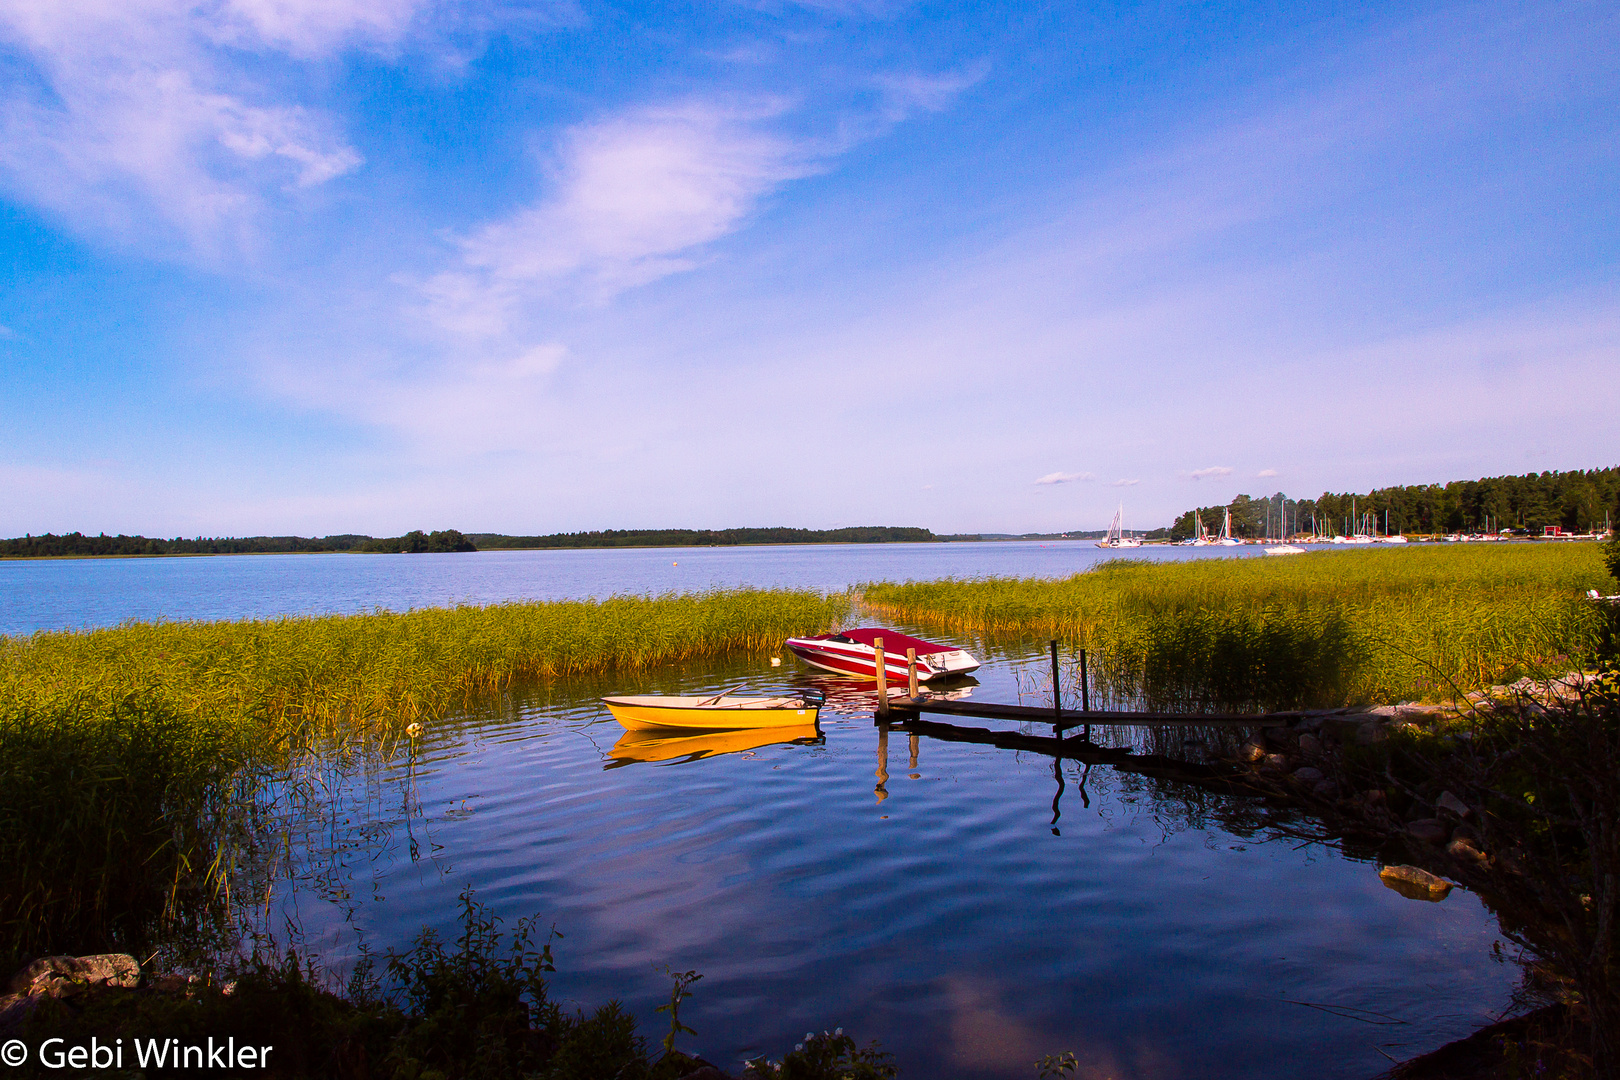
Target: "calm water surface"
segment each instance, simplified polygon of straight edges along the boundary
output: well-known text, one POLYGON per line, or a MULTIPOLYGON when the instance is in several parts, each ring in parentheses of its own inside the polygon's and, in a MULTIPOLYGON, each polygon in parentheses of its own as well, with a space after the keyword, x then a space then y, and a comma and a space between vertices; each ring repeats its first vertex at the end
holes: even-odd
MULTIPOLYGON (((1182 785, 992 748, 923 740, 891 735, 883 762, 868 700, 846 689, 802 741, 740 748, 727 740, 616 751, 623 733, 596 701, 604 691, 695 692, 750 682, 759 689, 814 681, 790 656, 776 669, 759 659, 533 687, 429 726, 415 747, 327 767, 315 806, 282 822, 293 858, 269 888, 263 921, 279 942, 315 949, 341 975, 360 949, 404 948, 424 925, 454 934, 458 895, 468 887, 507 922, 535 912, 562 931, 554 993, 586 1007, 620 997, 655 1040, 668 985, 656 965, 704 973, 681 1017, 699 1032, 681 1045, 730 1067, 759 1052, 778 1056, 809 1030, 840 1026, 895 1051, 907 1077, 1033 1077, 1040 1055, 1075 1050, 1090 1078, 1372 1077, 1390 1064, 1471 1032, 1508 1005, 1518 970, 1490 960, 1495 920, 1466 892, 1435 905, 1406 900, 1379 884, 1374 865, 1254 829, 1257 806, 1182 785)), ((315 555, 0 563, 4 632, 111 624, 128 618, 228 618, 524 598, 599 596, 738 584, 835 588, 877 579, 1069 574, 1109 555, 1089 545, 1006 543, 388 556, 315 555)), ((986 659, 972 696, 1009 702, 1042 663, 1037 646, 945 638, 986 659)), ((1185 558, 1208 551, 1144 549, 1144 558, 1185 558)))
POLYGON ((128 619, 231 619, 481 603, 696 591, 716 586, 797 587, 836 591, 864 582, 995 576, 1063 577, 1120 555, 1157 560, 1263 555, 1260 547, 1216 548, 1149 547, 1114 553, 1086 541, 1013 542, 515 551, 415 555, 307 554, 105 559, 0 560, 0 634, 112 625, 128 619))
MULTIPOLYGON (((824 713, 820 740, 727 752, 726 737, 673 748, 670 760, 636 761, 614 755, 623 732, 595 700, 604 691, 701 692, 751 680, 757 688, 815 682, 789 658, 780 670, 752 661, 699 672, 668 669, 621 681, 560 683, 433 726, 416 749, 334 782, 333 819, 305 835, 303 861, 275 895, 277 918, 341 969, 359 946, 401 948, 423 924, 453 934, 458 893, 468 887, 508 921, 536 912, 562 930, 554 992, 584 1007, 618 996, 654 1035, 669 988, 656 966, 704 973, 682 1015, 699 1034, 682 1045, 724 1065, 787 1049, 806 1032, 841 1025, 896 1052, 907 1077, 1033 1077, 1038 1056, 1074 1049, 1094 1077, 1374 1077, 1390 1064, 1472 1032, 1507 1006, 1518 971, 1490 960, 1497 925, 1474 897, 1458 891, 1440 905, 1409 901, 1380 885, 1375 865, 1254 829, 1255 804, 1113 770, 1065 762, 1061 794, 1051 758, 924 738, 915 749, 892 732, 882 770, 869 702, 850 692, 824 713)), ((1041 654, 952 638, 992 659, 972 695, 1016 701, 1019 664, 1040 665, 1041 654)))

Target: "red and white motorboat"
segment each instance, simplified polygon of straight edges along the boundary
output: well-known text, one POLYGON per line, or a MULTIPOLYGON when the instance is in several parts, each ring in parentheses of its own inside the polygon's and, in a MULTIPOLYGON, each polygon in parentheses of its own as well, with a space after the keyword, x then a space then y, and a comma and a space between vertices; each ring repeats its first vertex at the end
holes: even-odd
POLYGON ((970 673, 980 666, 979 661, 963 650, 925 641, 884 628, 861 628, 810 637, 789 639, 785 643, 788 649, 809 664, 832 672, 871 679, 876 679, 875 642, 881 638, 885 654, 885 666, 888 685, 903 685, 908 677, 907 649, 915 649, 918 680, 926 681, 970 673))

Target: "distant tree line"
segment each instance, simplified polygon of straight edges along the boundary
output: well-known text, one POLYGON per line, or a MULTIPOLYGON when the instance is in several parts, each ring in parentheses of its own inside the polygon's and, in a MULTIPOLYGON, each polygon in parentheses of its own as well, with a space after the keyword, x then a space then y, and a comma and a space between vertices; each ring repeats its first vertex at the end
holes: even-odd
POLYGON ((141 556, 314 552, 408 553, 477 551, 481 548, 502 549, 691 546, 726 546, 752 544, 923 542, 942 539, 926 529, 899 527, 860 527, 829 530, 810 530, 786 528, 751 528, 716 530, 613 530, 533 536, 512 536, 485 533, 465 534, 455 529, 427 532, 416 530, 397 537, 377 538, 354 533, 315 538, 290 536, 231 538, 153 538, 122 535, 49 534, 0 540, 0 557, 141 556))
POLYGON ((457 529, 428 533, 418 530, 399 537, 378 538, 357 534, 341 534, 318 538, 305 538, 296 536, 228 538, 153 538, 120 534, 88 536, 75 532, 62 535, 48 534, 0 540, 0 557, 123 556, 141 556, 324 552, 427 552, 476 551, 476 547, 457 529))
POLYGON ((48 534, 0 540, 0 556, 13 557, 148 555, 191 555, 257 553, 354 551, 372 538, 356 535, 342 535, 319 538, 305 538, 296 536, 228 538, 177 538, 167 539, 123 535, 109 536, 104 533, 92 537, 73 532, 62 535, 48 534))
POLYGON ((904 527, 857 527, 823 530, 777 527, 773 528, 736 528, 717 530, 668 529, 664 530, 609 530, 529 536, 509 536, 481 533, 470 534, 470 539, 483 549, 587 548, 608 547, 681 547, 774 544, 925 542, 941 539, 927 529, 904 527))
POLYGON ((1378 532, 1433 534, 1513 529, 1539 534, 1550 524, 1581 534, 1602 528, 1606 519, 1620 523, 1620 467, 1578 471, 1533 473, 1437 484, 1383 488, 1364 493, 1325 493, 1315 499, 1293 500, 1281 493, 1259 498, 1241 495, 1225 506, 1201 507, 1181 514, 1170 529, 1170 539, 1179 540, 1195 535, 1200 521, 1211 535, 1219 531, 1224 513, 1230 509, 1233 535, 1240 538, 1281 535, 1284 522, 1289 535, 1315 531, 1336 535, 1356 530, 1355 518, 1370 514, 1378 532))

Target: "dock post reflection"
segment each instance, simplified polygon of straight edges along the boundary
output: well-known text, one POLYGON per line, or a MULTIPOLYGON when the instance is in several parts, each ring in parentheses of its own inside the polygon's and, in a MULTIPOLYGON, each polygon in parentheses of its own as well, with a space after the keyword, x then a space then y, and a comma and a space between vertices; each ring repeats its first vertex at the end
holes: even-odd
POLYGON ((919 779, 921 775, 918 771, 920 746, 920 736, 914 732, 909 734, 909 779, 919 779))
MULTIPOLYGON (((1062 836, 1057 824, 1061 816, 1060 801, 1066 789, 1065 777, 1062 772, 1063 759, 1060 757, 1053 760, 1054 777, 1057 781, 1057 788, 1052 801, 1052 835, 1062 836)), ((1091 766, 1089 762, 1084 765, 1084 769, 1077 781, 1077 789, 1085 809, 1089 809, 1090 804, 1086 784, 1091 766)))
POLYGON ((888 751, 888 740, 890 725, 886 722, 879 722, 878 727, 878 744, 877 748, 878 766, 876 774, 878 782, 874 789, 876 800, 879 804, 888 797, 886 786, 889 775, 887 767, 888 751))
POLYGON ((1057 788, 1052 801, 1052 807, 1053 815, 1051 825, 1051 831, 1054 836, 1061 836, 1057 823, 1061 815, 1060 801, 1065 789, 1065 782, 1062 771, 1062 758, 1054 757, 1053 762, 1054 777, 1057 781, 1057 788))

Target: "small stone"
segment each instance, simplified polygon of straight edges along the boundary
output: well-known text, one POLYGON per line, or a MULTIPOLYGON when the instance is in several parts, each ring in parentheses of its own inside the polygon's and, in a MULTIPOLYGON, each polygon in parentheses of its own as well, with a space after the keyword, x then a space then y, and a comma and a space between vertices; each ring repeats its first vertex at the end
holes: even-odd
POLYGON ((1444 899, 1452 888, 1451 884, 1443 879, 1418 867, 1407 865, 1386 866, 1379 871, 1380 880, 1388 887, 1408 898, 1437 902, 1444 899))
POLYGON ((1304 766, 1294 771, 1293 778, 1300 782, 1314 785, 1325 778, 1321 771, 1311 766, 1304 766))
POLYGON ((1286 770, 1289 761, 1285 755, 1273 753, 1266 755, 1263 761, 1262 768, 1270 770, 1281 771, 1286 770))
POLYGON ((1269 727, 1262 730, 1263 737, 1265 741, 1281 746, 1289 745, 1293 741, 1294 735, 1287 727, 1269 727))
POLYGON ((1328 799, 1336 799, 1339 793, 1339 788, 1336 782, 1330 779, 1325 779, 1314 785, 1313 794, 1319 798, 1328 799))
POLYGON ((1447 854, 1458 861, 1478 865, 1483 865, 1487 862, 1487 858, 1474 844, 1464 839, 1454 839, 1446 848, 1447 854))
POLYGON ((1299 737, 1299 747, 1301 754, 1307 758, 1313 759, 1319 757, 1322 752, 1322 744, 1318 738, 1310 734, 1304 734, 1299 737))
POLYGON ((1418 819, 1407 824, 1407 831, 1413 838, 1426 843, 1438 844, 1446 842, 1449 831, 1444 824, 1437 819, 1418 819))
POLYGON ((1380 789, 1370 789, 1363 793, 1363 800, 1368 805, 1384 805, 1387 801, 1387 796, 1384 790, 1380 789))
POLYGON ((1259 761, 1265 757, 1266 752, 1263 746, 1253 740, 1245 743, 1239 748, 1238 755, 1239 760, 1251 763, 1259 761))
POLYGON ((1469 817, 1472 812, 1470 808, 1449 791, 1443 791, 1436 800, 1435 805, 1437 809, 1446 811, 1461 819, 1469 817))

